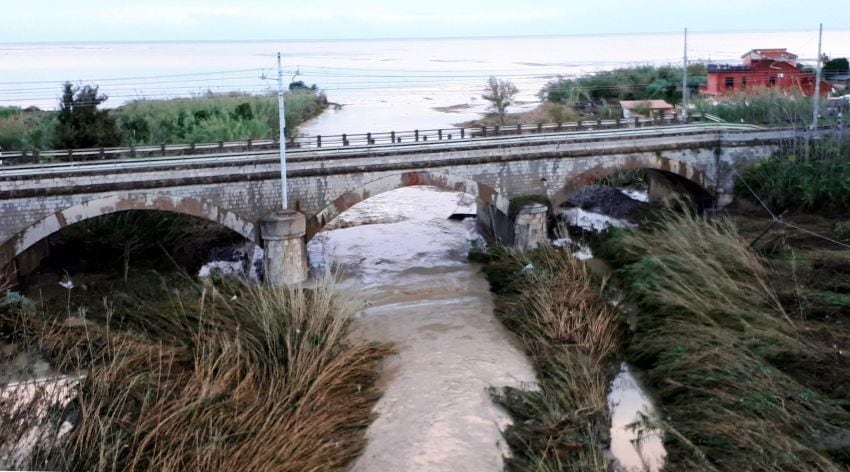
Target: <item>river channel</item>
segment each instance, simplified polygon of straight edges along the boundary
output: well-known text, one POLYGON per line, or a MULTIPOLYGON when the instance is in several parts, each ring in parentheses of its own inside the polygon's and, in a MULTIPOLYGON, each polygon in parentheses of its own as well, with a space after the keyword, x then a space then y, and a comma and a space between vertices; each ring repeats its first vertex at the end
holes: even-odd
MULTIPOLYGON (((356 339, 395 343, 399 352, 386 362, 380 387, 386 392, 376 407, 377 418, 368 431, 368 446, 351 470, 358 472, 397 470, 414 471, 490 471, 502 469, 502 455, 509 453, 500 434, 510 419, 491 400, 487 389, 491 386, 522 386, 533 388, 535 372, 512 334, 506 331, 493 314, 493 300, 486 280, 477 265, 466 262, 469 243, 477 238, 472 220, 454 221, 447 219, 452 213, 475 213, 475 201, 467 195, 424 187, 410 187, 375 196, 346 211, 324 232, 315 237, 308 248, 315 273, 333 273, 342 296, 357 313, 354 334, 356 339)), ((634 434, 628 427, 640 410, 652 415, 650 402, 626 367, 613 383, 610 401, 613 419, 611 456, 618 470, 656 470, 663 457, 663 448, 656 436, 644 440, 642 455, 633 446, 634 434)))
POLYGON ((461 200, 462 194, 412 187, 376 196, 347 211, 335 222, 337 227, 350 226, 321 233, 308 247, 317 270, 330 269, 338 274, 340 294, 357 309, 354 335, 357 339, 395 342, 399 353, 386 361, 381 386, 385 393, 375 409, 378 416, 368 432, 369 443, 352 471, 472 471, 501 470, 504 448, 500 432, 509 421, 508 416, 491 402, 487 389, 491 386, 518 385, 535 381, 533 369, 516 342, 493 315, 493 302, 487 283, 476 266, 466 263, 467 239, 475 236, 468 223, 448 220, 451 213, 474 213, 474 200, 461 200))

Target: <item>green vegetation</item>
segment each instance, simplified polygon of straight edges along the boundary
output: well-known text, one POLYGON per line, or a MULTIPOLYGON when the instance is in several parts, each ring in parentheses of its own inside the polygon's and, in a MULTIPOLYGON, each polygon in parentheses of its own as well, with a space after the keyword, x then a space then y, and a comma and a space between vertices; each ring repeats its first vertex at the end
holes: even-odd
POLYGON ((847 58, 836 58, 825 62, 823 69, 823 76, 828 80, 837 75, 850 74, 850 63, 847 58))
MULTIPOLYGON (((570 104, 583 101, 603 102, 602 101, 663 99, 673 103, 681 102, 683 71, 682 67, 668 66, 655 67, 648 65, 630 68, 622 68, 597 72, 587 76, 572 79, 560 78, 547 84, 541 91, 541 98, 550 102, 570 104)), ((688 87, 694 89, 706 81, 706 71, 704 65, 693 65, 688 67, 689 80, 688 87)))
MULTIPOLYGON (((270 139, 278 135, 278 103, 276 95, 260 95, 226 94, 187 99, 157 100, 143 100, 131 102, 115 110, 115 114, 128 144, 143 144, 208 142, 255 139, 270 139)), ((311 89, 297 88, 285 95, 287 136, 295 136, 299 125, 308 119, 321 113, 329 105, 325 96, 311 89)))
POLYGON ((345 470, 366 444, 365 431, 373 417, 371 411, 380 395, 375 386, 382 358, 391 352, 389 346, 371 343, 352 345, 347 342, 348 324, 330 288, 323 286, 310 290, 249 286, 234 282, 197 283, 177 274, 160 280, 159 276, 139 273, 130 285, 89 284, 88 288, 69 289, 67 302, 13 303, 0 307, 3 343, 22 351, 42 353, 59 370, 70 375, 82 375, 78 385, 62 389, 41 388, 37 396, 27 397, 27 386, 7 387, 4 398, 19 398, 26 406, 17 409, 4 399, 0 413, 4 426, 0 432, 0 449, 20 443, 28 433, 35 433, 32 454, 19 461, 16 467, 43 470, 283 470, 345 470), (75 423, 63 437, 59 427, 66 418, 75 423))
POLYGON ((75 87, 70 83, 65 83, 58 113, 56 126, 53 132, 53 147, 57 149, 73 149, 97 147, 114 147, 121 144, 122 137, 114 117, 110 115, 109 110, 98 110, 98 106, 107 100, 107 96, 98 94, 98 87, 87 86, 75 87))
POLYGON ((850 205, 850 139, 827 137, 811 143, 791 142, 769 159, 742 170, 736 189, 738 195, 754 201, 754 197, 750 192, 745 183, 774 211, 797 210, 820 212, 846 212, 850 205))
POLYGON ((57 125, 57 114, 52 112, 32 111, 24 111, 17 107, 0 107, 0 149, 7 150, 34 149, 48 149, 52 147, 54 131, 57 125))
POLYGON ((536 389, 501 388, 491 390, 494 400, 505 407, 513 418, 513 424, 506 429, 504 436, 511 449, 511 456, 504 459, 507 471, 608 471, 608 462, 602 451, 607 442, 610 419, 607 402, 607 389, 618 369, 617 356, 619 328, 614 311, 598 294, 599 290, 585 265, 565 250, 545 247, 526 254, 518 254, 497 246, 488 253, 471 255, 472 259, 485 263, 484 270, 496 295, 496 314, 506 327, 519 336, 537 371, 538 384, 536 389))
POLYGON ((626 353, 629 360, 643 370, 645 379, 659 400, 662 419, 655 425, 664 431, 668 455, 665 470, 780 471, 841 471, 850 463, 850 440, 845 433, 850 425, 849 402, 839 400, 842 388, 823 388, 830 382, 814 379, 805 372, 836 369, 834 348, 818 349, 782 298, 773 289, 772 273, 728 220, 710 221, 687 214, 668 213, 648 229, 638 232, 617 231, 610 239, 597 245, 596 254, 605 256, 617 269, 617 281, 638 313, 628 336, 626 353))
POLYGON ((714 102, 707 99, 699 99, 694 102, 698 112, 713 114, 726 121, 733 122, 743 122, 764 125, 787 125, 792 124, 808 126, 811 122, 813 114, 813 107, 812 98, 804 95, 798 91, 788 91, 772 88, 763 87, 726 96, 720 101, 714 102))
MULTIPOLYGON (((277 95, 249 95, 240 93, 218 94, 209 93, 201 96, 163 100, 136 100, 114 109, 98 109, 108 98, 98 94, 97 87, 72 88, 67 83, 59 112, 27 111, 12 107, 0 108, 0 147, 5 150, 42 149, 77 147, 105 147, 119 145, 174 144, 272 138, 278 135, 277 95)), ((328 105, 327 97, 314 87, 295 86, 285 95, 287 136, 295 136, 300 125, 305 121, 321 113, 328 105)))
POLYGON ((834 232, 837 239, 841 241, 846 243, 850 243, 850 221, 843 221, 837 222, 834 226, 834 232))

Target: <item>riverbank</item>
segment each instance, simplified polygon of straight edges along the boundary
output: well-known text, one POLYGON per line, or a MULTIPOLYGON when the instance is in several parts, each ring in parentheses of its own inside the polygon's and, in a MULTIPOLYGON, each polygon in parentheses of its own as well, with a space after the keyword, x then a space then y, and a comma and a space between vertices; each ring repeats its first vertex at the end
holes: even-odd
POLYGON ((343 470, 362 451, 373 406, 381 395, 375 386, 382 359, 392 352, 389 344, 348 342, 349 320, 330 286, 322 286, 309 290, 249 286, 235 281, 197 282, 185 275, 135 274, 129 281, 67 287, 67 297, 33 302, 10 298, 0 305, 0 321, 5 363, 24 354, 45 359, 61 375, 54 380, 30 379, 26 364, 14 379, 3 378, 3 425, 0 446, 3 467, 70 470, 211 470, 260 469, 275 463, 278 470, 343 470), (32 382, 42 383, 32 395, 32 382), (50 388, 65 381, 70 387, 50 388))
MULTIPOLYGON (((597 386, 596 400, 604 398, 613 367, 621 358, 631 365, 658 407, 657 416, 643 412, 631 424, 639 456, 646 439, 661 435, 665 443, 664 470, 773 471, 846 470, 850 462, 850 397, 845 386, 850 370, 850 255, 840 241, 848 239, 845 218, 790 211, 783 218, 788 225, 778 224, 759 206, 741 197, 736 205, 710 219, 659 207, 645 207, 639 213, 644 227, 609 228, 589 238, 594 258, 589 263, 610 280, 586 284, 587 268, 579 269, 567 250, 545 248, 519 256, 497 248, 480 257, 497 298, 497 313, 506 326, 521 337, 538 372, 540 391, 496 391, 516 421, 504 434, 513 450, 507 465, 517 471, 539 466, 546 470, 603 470, 611 465, 598 457, 608 446, 607 425, 613 423, 610 410, 600 409, 586 416, 577 414, 573 385, 583 382, 585 396, 597 386), (570 327, 570 319, 584 319, 583 329, 591 329, 587 299, 608 300, 617 308, 608 307, 617 340, 606 345, 605 329, 591 331, 594 344, 573 333, 548 338, 546 329, 570 327), (590 347, 609 346, 606 359, 590 371, 578 359, 565 364, 547 350, 564 355, 590 347), (589 294, 573 293, 573 287, 584 284, 589 294), (546 292, 570 295, 566 303, 546 292), (566 258, 553 268, 551 254, 566 258), (540 325, 541 312, 549 316, 549 324, 540 325)), ((637 466, 639 470, 655 470, 646 462, 637 466)), ((589 186, 584 193, 596 195, 600 190, 589 186)))
POLYGON ((473 260, 485 263, 483 269, 496 296, 496 313, 502 323, 522 340, 526 352, 534 364, 538 380, 533 387, 490 389, 494 399, 510 412, 513 422, 503 433, 512 453, 506 459, 506 470, 516 471, 539 470, 609 471, 609 461, 603 453, 610 443, 610 415, 607 390, 619 370, 618 356, 621 327, 614 310, 600 297, 599 282, 593 280, 587 267, 564 249, 546 247, 522 255, 498 247, 485 254, 474 254, 473 260))
POLYGON ((842 311, 842 295, 824 288, 836 278, 822 276, 841 269, 848 258, 843 248, 829 247, 823 239, 812 249, 810 237, 771 236, 773 250, 767 259, 752 251, 749 244, 769 223, 739 210, 728 219, 709 220, 682 214, 668 214, 644 229, 634 232, 616 231, 602 243, 594 244, 594 253, 609 262, 615 270, 613 282, 618 292, 626 295, 623 307, 632 307, 624 351, 626 358, 643 372, 650 390, 658 400, 662 420, 647 422, 665 433, 669 470, 798 470, 845 470, 850 458, 850 411, 846 388, 848 338, 847 317, 842 311), (799 262, 801 252, 809 263, 799 262))

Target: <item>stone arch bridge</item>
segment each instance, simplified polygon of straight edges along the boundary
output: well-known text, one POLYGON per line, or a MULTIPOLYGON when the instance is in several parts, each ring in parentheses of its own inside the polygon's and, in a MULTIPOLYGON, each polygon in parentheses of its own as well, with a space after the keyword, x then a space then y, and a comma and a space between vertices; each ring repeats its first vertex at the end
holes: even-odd
POLYGON ((511 198, 543 194, 555 208, 576 189, 594 179, 622 169, 637 168, 655 170, 668 181, 684 180, 703 189, 719 206, 731 202, 735 168, 766 158, 781 144, 800 137, 792 130, 765 130, 733 125, 685 125, 657 128, 484 138, 426 143, 395 144, 296 151, 288 152, 287 169, 289 213, 281 214, 280 166, 276 152, 235 153, 192 157, 170 157, 72 163, 38 164, 0 167, 0 268, 22 268, 21 254, 64 227, 96 216, 127 210, 159 210, 176 212, 215 221, 266 247, 267 266, 280 269, 269 276, 275 281, 298 280, 306 268, 305 243, 335 217, 360 201, 383 192, 407 186, 428 185, 469 193, 477 198, 480 222, 496 237, 511 241, 513 227, 507 217, 511 198))

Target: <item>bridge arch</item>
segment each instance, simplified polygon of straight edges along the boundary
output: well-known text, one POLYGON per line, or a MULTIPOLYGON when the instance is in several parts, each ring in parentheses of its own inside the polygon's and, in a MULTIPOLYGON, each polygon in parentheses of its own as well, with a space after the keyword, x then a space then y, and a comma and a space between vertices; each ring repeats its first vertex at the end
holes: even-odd
POLYGON ((319 232, 331 221, 346 210, 371 197, 390 191, 411 186, 431 186, 447 190, 467 193, 476 197, 478 201, 496 209, 500 214, 508 215, 510 201, 498 193, 494 188, 476 181, 446 173, 426 171, 412 171, 387 176, 371 181, 358 188, 349 190, 328 203, 321 211, 309 217, 307 224, 306 239, 308 241, 319 232))
POLYGON ((665 175, 678 177, 688 184, 703 192, 713 200, 717 197, 715 183, 698 168, 691 165, 684 161, 663 157, 660 153, 650 154, 632 155, 621 157, 600 163, 580 173, 568 175, 563 185, 553 195, 551 199, 553 208, 557 208, 566 201, 569 196, 600 178, 608 176, 620 171, 632 169, 642 169, 658 171, 665 175))
POLYGON ((259 242, 257 229, 254 223, 246 220, 232 212, 221 208, 206 201, 193 198, 156 194, 138 193, 112 195, 89 200, 53 213, 22 230, 0 245, 0 269, 10 263, 19 255, 40 241, 66 227, 94 217, 130 210, 149 210, 173 212, 208 220, 222 225, 243 236, 250 241, 259 242))

